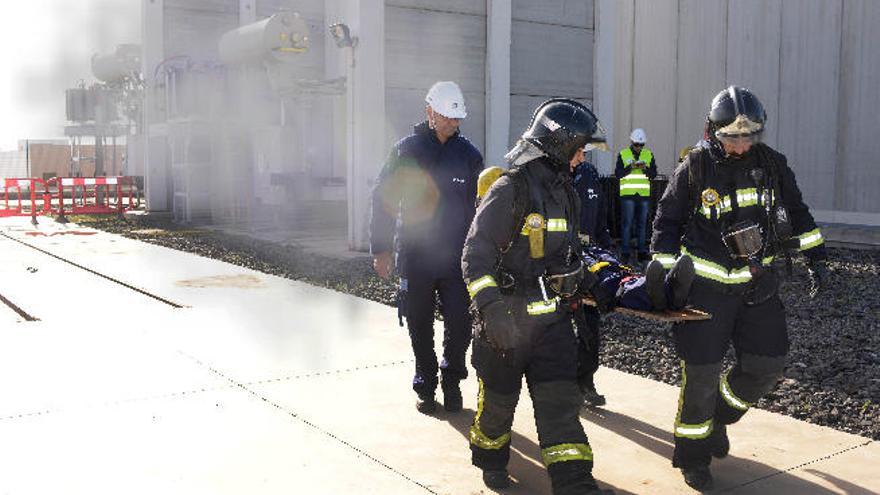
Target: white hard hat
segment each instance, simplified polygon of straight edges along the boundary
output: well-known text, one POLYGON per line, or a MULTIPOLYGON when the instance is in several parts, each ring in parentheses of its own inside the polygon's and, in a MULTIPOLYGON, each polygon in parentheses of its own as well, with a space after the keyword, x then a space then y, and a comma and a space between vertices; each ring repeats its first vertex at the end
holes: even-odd
POLYGON ((640 128, 637 128, 632 131, 630 138, 631 142, 639 144, 646 144, 646 134, 644 130, 640 128))
POLYGON ((449 81, 438 81, 429 90, 425 99, 426 103, 431 106, 434 111, 448 118, 461 119, 465 118, 467 114, 463 95, 460 88, 455 82, 449 81))

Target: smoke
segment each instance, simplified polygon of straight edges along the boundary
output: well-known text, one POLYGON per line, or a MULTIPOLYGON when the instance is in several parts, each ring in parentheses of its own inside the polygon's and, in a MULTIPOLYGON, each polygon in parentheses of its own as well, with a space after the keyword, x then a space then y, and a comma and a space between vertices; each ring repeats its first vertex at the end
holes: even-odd
POLYGON ((95 81, 90 71, 91 56, 95 53, 110 53, 120 43, 140 43, 141 34, 140 17, 140 2, 135 0, 43 0, 39 1, 16 1, 4 6, 4 14, 0 31, 5 80, 2 86, 4 97, 0 127, 0 149, 15 148, 18 139, 38 139, 62 137, 65 120, 65 89, 77 86, 81 81, 88 85, 95 81))

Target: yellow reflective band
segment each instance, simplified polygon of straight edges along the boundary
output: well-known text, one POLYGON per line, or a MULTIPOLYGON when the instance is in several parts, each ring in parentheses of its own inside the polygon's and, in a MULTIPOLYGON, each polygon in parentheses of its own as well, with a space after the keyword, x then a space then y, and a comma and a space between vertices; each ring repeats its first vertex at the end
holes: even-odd
POLYGON ((560 298, 557 297, 550 300, 533 302, 528 304, 527 309, 527 313, 534 316, 544 314, 555 312, 557 309, 557 305, 560 298))
POLYGON ((675 436, 692 439, 702 439, 706 438, 711 434, 713 427, 713 420, 711 418, 705 422, 697 424, 692 424, 676 423, 675 428, 675 436))
POLYGON ((673 266, 677 258, 673 255, 665 253, 655 253, 652 255, 652 259, 660 261, 664 268, 669 269, 673 266))
MULTIPOLYGON (((754 188, 738 189, 736 192, 737 202, 740 207, 757 206, 759 198, 758 191, 754 188)), ((724 213, 728 213, 732 211, 732 201, 730 196, 726 195, 721 198, 716 206, 719 216, 724 213)), ((700 209, 701 214, 707 218, 711 218, 711 208, 704 205, 700 209)), ((772 204, 773 193, 770 193, 772 204)))
POLYGON ((542 459, 546 467, 553 463, 577 460, 593 461, 593 453, 590 446, 587 444, 566 443, 552 446, 541 450, 542 459))
POLYGON ((736 409, 743 411, 747 410, 751 405, 751 404, 738 398, 733 392, 727 380, 727 372, 722 376, 719 387, 721 394, 727 404, 736 409))
POLYGON ((823 236, 818 228, 813 230, 806 233, 802 234, 797 237, 800 241, 799 250, 801 251, 815 247, 824 243, 823 236))
POLYGON ((479 423, 480 418, 483 411, 485 394, 484 387, 484 382, 478 378, 479 389, 478 394, 478 407, 475 415, 474 422, 469 431, 469 439, 471 443, 479 448, 487 450, 497 450, 501 448, 510 441, 510 431, 493 440, 486 435, 480 430, 479 423))
POLYGON ((567 225, 567 219, 562 219, 552 218, 547 220, 547 231, 554 232, 565 232, 568 230, 567 225))
MULTIPOLYGON (((748 266, 728 270, 722 266, 713 262, 695 256, 682 247, 682 254, 686 254, 690 256, 693 262, 695 271, 698 276, 726 284, 740 284, 748 282, 752 279, 751 273, 748 266)), ((774 256, 767 256, 761 261, 764 266, 769 265, 773 260, 774 256)))
POLYGON ((491 275, 486 275, 479 278, 468 284, 467 288, 471 298, 474 298, 477 293, 481 290, 487 287, 497 287, 497 283, 491 275))
POLYGON ((602 269, 603 268, 610 265, 610 262, 604 261, 600 262, 598 262, 591 265, 588 269, 591 273, 595 273, 602 269))

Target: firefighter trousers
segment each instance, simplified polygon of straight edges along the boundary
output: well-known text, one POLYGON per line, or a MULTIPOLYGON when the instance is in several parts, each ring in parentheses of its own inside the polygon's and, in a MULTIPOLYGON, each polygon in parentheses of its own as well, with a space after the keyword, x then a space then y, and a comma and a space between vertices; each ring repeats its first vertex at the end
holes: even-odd
POLYGON ((752 306, 745 304, 742 295, 721 293, 704 283, 700 283, 691 293, 690 304, 713 315, 710 320, 682 322, 672 326, 676 347, 682 366, 682 381, 678 410, 674 426, 675 448, 672 461, 675 467, 688 468, 709 465, 720 427, 737 422, 753 404, 774 388, 783 371, 789 346, 784 309, 778 295, 760 304, 752 306), (729 372, 722 374, 722 361, 732 343, 735 353, 735 365, 729 372))
POLYGON ((548 471, 555 495, 584 493, 592 485, 588 473, 592 471, 593 455, 579 418, 579 412, 583 399, 577 384, 577 344, 569 314, 547 325, 532 326, 525 331, 515 350, 503 356, 492 348, 482 336, 475 339, 472 359, 479 378, 478 408, 469 435, 472 454, 472 464, 484 470, 505 470, 510 456, 512 423, 524 376, 533 402, 542 460, 548 471))

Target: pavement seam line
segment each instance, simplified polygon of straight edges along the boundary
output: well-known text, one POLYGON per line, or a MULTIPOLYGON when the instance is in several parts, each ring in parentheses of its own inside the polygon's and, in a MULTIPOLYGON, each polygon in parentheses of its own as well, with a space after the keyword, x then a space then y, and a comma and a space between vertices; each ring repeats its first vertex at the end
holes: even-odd
POLYGON ((21 317, 27 322, 40 321, 40 319, 35 317, 31 315, 7 298, 0 294, 0 302, 4 303, 7 306, 21 317))
POLYGON ((435 495, 441 495, 424 484, 410 477, 360 448, 292 411, 249 388, 246 384, 237 381, 229 377, 193 356, 183 352, 179 351, 181 355, 185 356, 216 375, 229 382, 239 389, 299 421, 307 426, 345 446, 366 458, 383 467, 393 473, 435 495))
POLYGON ((151 293, 143 289, 134 286, 84 266, 43 249, 23 241, 10 236, 4 233, 0 233, 2 236, 61 261, 69 264, 97 276, 159 301, 177 309, 185 308, 185 306, 151 293))
POLYGON ((876 442, 873 440, 868 440, 866 442, 849 447, 837 452, 832 453, 782 470, 778 470, 775 472, 747 482, 720 490, 720 492, 726 492, 733 491, 751 484, 800 469, 806 466, 830 459, 834 457, 866 446, 876 442))
POLYGON ((376 369, 384 367, 390 367, 413 362, 415 360, 403 360, 362 366, 351 368, 322 371, 317 372, 285 376, 260 380, 251 382, 242 382, 246 386, 254 385, 259 385, 278 382, 312 378, 322 376, 346 374, 369 369, 376 369))

